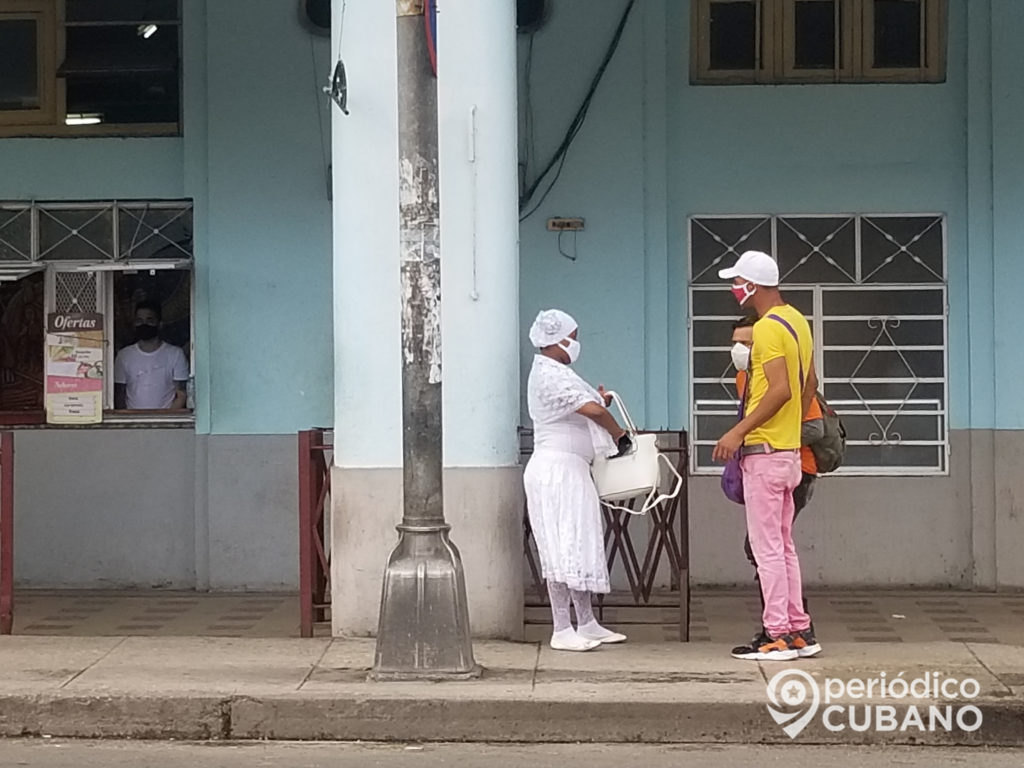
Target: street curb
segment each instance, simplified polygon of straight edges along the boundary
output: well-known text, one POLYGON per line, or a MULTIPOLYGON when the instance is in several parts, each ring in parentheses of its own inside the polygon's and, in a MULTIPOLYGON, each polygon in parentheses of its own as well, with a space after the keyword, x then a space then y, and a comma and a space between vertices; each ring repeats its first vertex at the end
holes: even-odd
MULTIPOLYGON (((884 733, 849 729, 834 734, 816 722, 792 741, 770 717, 763 702, 726 702, 644 701, 628 703, 507 699, 421 699, 374 697, 340 699, 325 697, 271 696, 259 698, 247 696, 210 697, 183 694, 175 697, 115 696, 0 696, 0 736, 47 736, 75 738, 184 739, 193 740, 252 739, 405 742, 494 742, 553 743, 568 742, 643 743, 922 744, 941 746, 1024 746, 1024 700, 974 700, 985 721, 979 731, 884 733)), ((907 707, 895 706, 898 714, 907 707)))
POLYGON ((182 738, 206 740, 222 738, 230 724, 229 699, 198 696, 156 697, 132 696, 92 696, 8 695, 0 697, 0 736, 49 736, 62 737, 160 739, 182 738))

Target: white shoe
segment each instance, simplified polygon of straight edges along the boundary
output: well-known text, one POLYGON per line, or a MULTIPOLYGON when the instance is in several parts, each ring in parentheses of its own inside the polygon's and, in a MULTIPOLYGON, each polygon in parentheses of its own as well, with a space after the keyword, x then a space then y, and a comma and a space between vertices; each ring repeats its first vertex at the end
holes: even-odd
POLYGON ((550 643, 552 649, 560 651, 564 651, 583 652, 593 650, 601 645, 600 641, 587 639, 580 637, 574 629, 570 628, 568 629, 553 633, 550 643))
POLYGON ((601 644, 613 644, 622 643, 627 640, 627 636, 623 634, 612 631, 602 626, 596 620, 584 625, 580 626, 577 631, 578 636, 584 639, 597 642, 601 644))

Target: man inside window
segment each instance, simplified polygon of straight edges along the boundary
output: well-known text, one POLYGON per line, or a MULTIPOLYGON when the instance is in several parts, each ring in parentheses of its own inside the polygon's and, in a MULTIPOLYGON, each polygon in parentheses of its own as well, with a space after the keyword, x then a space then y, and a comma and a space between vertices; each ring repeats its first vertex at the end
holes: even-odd
POLYGON ((186 405, 186 385, 189 375, 188 364, 182 349, 159 339, 162 320, 162 308, 157 302, 143 301, 136 305, 134 317, 136 343, 124 348, 117 354, 114 367, 115 395, 115 408, 133 410, 171 410, 184 409, 186 405))

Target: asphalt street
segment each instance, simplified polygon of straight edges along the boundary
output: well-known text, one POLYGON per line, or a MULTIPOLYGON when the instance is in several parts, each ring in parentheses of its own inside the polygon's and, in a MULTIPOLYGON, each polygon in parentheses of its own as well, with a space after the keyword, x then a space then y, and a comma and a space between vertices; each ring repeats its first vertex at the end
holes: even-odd
POLYGON ((554 766, 561 768, 749 768, 846 768, 853 765, 857 768, 933 768, 937 765, 979 768, 1019 768, 1024 762, 1024 750, 1007 750, 922 747, 852 748, 848 747, 776 746, 542 745, 529 746, 469 744, 414 745, 330 743, 178 743, 174 742, 30 740, 0 740, 0 767, 5 768, 153 768, 261 768, 268 765, 295 768, 539 768, 554 766))

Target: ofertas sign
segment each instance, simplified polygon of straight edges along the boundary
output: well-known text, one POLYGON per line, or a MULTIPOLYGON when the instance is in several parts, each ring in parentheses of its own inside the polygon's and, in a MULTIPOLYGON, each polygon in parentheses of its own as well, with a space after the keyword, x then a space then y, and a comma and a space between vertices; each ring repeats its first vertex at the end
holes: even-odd
POLYGON ((98 423, 102 422, 104 381, 103 360, 103 316, 99 314, 80 314, 57 313, 49 315, 46 340, 46 404, 47 422, 55 424, 98 423))

